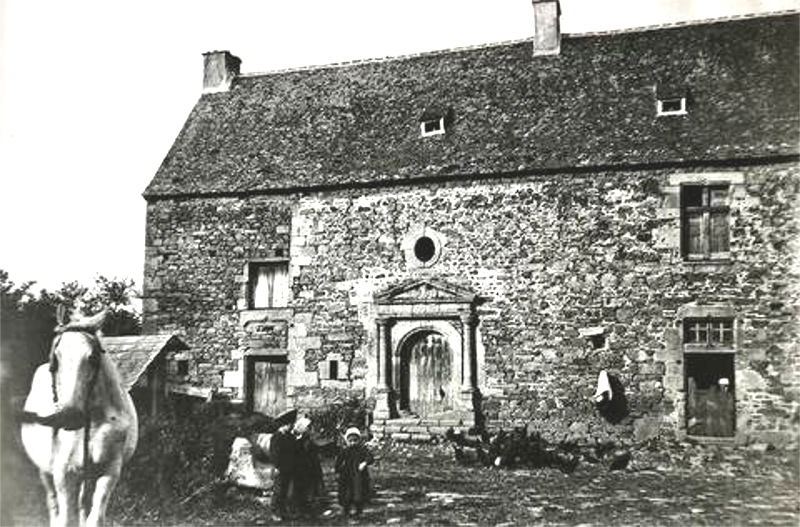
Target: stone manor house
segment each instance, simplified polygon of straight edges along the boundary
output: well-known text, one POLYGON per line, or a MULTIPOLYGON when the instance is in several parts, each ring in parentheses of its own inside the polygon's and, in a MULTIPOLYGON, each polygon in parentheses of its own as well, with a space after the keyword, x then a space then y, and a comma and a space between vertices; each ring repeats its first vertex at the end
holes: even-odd
POLYGON ((357 397, 367 402, 373 433, 416 439, 477 423, 491 428, 525 425, 551 439, 634 441, 658 436, 736 441, 785 441, 798 439, 800 381, 798 310, 800 229, 799 14, 787 12, 591 34, 560 34, 558 1, 534 0, 531 12, 532 39, 408 56, 254 74, 240 72, 240 59, 224 50, 204 54, 204 91, 144 195, 147 202, 143 321, 147 334, 177 334, 191 349, 170 356, 169 381, 175 390, 223 395, 271 416, 289 407, 309 409, 357 397), (601 402, 594 395, 605 370, 612 390, 601 402))

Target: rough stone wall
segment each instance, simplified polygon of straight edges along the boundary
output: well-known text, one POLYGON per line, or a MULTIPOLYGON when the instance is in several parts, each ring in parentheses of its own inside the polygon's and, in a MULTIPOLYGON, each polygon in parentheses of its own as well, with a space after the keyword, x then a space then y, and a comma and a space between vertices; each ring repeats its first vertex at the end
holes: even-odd
POLYGON ((478 310, 477 348, 483 367, 478 380, 489 425, 527 424, 551 439, 643 440, 659 432, 682 434, 684 397, 680 309, 687 304, 723 304, 733 306, 737 321, 736 386, 739 436, 757 435, 773 439, 796 434, 798 415, 798 326, 795 312, 798 289, 798 171, 796 165, 726 168, 744 182, 733 193, 731 212, 731 262, 717 265, 685 264, 680 257, 680 219, 670 178, 690 171, 617 172, 433 184, 385 189, 352 190, 296 196, 291 205, 291 238, 278 230, 289 223, 288 199, 251 197, 239 203, 232 199, 152 203, 149 210, 146 282, 146 330, 181 330, 207 367, 201 368, 214 383, 214 367, 235 370, 237 277, 247 259, 269 256, 277 247, 289 247, 293 296, 287 342, 290 363, 289 396, 300 406, 322 405, 327 398, 351 394, 370 396, 375 380, 376 335, 372 295, 403 280, 427 274, 474 290, 483 300, 478 310), (615 425, 600 418, 591 399, 601 368, 617 376, 624 386, 630 416, 615 425), (408 265, 405 236, 423 226, 435 230, 442 240, 441 257, 430 269, 408 265), (347 365, 339 380, 321 380, 320 365, 334 357, 347 365), (595 350, 585 335, 587 328, 602 328, 607 343, 595 350))
POLYGON ((143 295, 144 333, 178 333, 191 347, 189 375, 179 380, 191 386, 222 389, 224 372, 236 370, 240 364, 235 358, 242 338, 238 305, 242 298, 246 262, 253 260, 288 255, 291 217, 289 206, 283 198, 260 199, 252 202, 231 198, 155 201, 148 204, 143 295))

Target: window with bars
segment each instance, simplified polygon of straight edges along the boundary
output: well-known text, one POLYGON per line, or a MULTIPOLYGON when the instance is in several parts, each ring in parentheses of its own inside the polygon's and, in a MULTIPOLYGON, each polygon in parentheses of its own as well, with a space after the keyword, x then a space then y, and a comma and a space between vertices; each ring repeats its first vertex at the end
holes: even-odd
POLYGON ((688 185, 681 188, 682 253, 685 259, 715 259, 728 257, 729 252, 729 218, 730 208, 728 203, 729 185, 688 185))
POLYGON ((289 296, 288 261, 278 262, 254 262, 249 265, 248 290, 248 303, 250 309, 273 308, 284 307, 288 305, 289 296))
POLYGON ((727 348, 729 349, 734 347, 734 323, 732 319, 717 319, 707 318, 705 319, 688 319, 684 321, 684 345, 688 348, 727 348))

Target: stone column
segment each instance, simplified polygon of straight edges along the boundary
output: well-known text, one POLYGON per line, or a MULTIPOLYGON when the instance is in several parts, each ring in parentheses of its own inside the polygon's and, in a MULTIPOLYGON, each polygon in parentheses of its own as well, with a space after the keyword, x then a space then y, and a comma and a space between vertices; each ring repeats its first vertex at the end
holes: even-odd
POLYGON ((388 419, 390 415, 389 398, 392 384, 390 363, 391 365, 391 347, 389 343, 390 336, 389 331, 389 319, 380 317, 377 321, 377 373, 376 396, 376 404, 374 414, 375 419, 388 419))
POLYGON ((461 394, 462 406, 467 409, 472 410, 473 406, 472 397, 477 384, 477 380, 476 376, 477 370, 474 340, 474 333, 475 321, 474 316, 470 313, 461 313, 460 318, 462 325, 462 345, 461 374, 461 394))

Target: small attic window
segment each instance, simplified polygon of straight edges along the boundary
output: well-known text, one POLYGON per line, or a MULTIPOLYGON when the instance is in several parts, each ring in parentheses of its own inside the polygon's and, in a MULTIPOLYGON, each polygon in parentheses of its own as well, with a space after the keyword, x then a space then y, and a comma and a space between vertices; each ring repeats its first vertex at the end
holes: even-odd
POLYGON ((686 108, 686 97, 674 97, 672 98, 658 99, 657 112, 657 116, 676 115, 683 115, 687 113, 686 108))
POLYGON ((436 118, 430 118, 422 120, 420 124, 422 138, 423 137, 444 134, 445 132, 444 121, 444 117, 440 117, 436 118))
POLYGON ((687 114, 687 106, 688 88, 682 81, 676 80, 667 80, 661 82, 656 86, 655 90, 657 102, 657 116, 683 115, 687 114))

